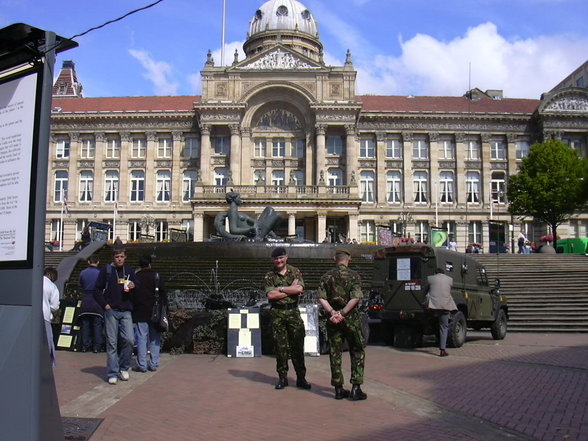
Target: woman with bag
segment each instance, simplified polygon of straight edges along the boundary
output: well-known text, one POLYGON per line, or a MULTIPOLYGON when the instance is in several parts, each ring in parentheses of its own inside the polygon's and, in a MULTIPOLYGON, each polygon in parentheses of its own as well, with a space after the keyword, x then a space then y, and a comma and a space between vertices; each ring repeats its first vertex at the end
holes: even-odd
POLYGON ((137 365, 133 370, 137 372, 155 371, 159 368, 160 354, 161 332, 168 329, 161 329, 160 322, 163 317, 167 320, 167 299, 164 282, 158 273, 153 270, 151 266, 152 260, 150 255, 140 257, 139 263, 140 269, 136 272, 137 284, 132 296, 133 308, 132 315, 137 342, 137 365), (155 311, 158 315, 156 323, 152 322, 152 316, 155 311), (148 350, 151 356, 149 361, 147 355, 148 350))

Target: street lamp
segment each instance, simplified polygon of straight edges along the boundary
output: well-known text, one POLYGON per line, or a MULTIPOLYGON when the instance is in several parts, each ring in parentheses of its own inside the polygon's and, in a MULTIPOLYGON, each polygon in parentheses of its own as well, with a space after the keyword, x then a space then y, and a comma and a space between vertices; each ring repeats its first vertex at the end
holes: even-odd
POLYGON ((149 232, 150 228, 154 228, 156 224, 154 218, 150 215, 144 215, 139 223, 139 225, 141 229, 141 231, 145 230, 146 234, 144 235, 149 236, 149 232))
POLYGON ((401 212, 400 212, 397 218, 397 221, 402 225, 403 237, 406 237, 406 227, 408 223, 413 223, 414 219, 410 212, 407 212, 403 211, 401 212))

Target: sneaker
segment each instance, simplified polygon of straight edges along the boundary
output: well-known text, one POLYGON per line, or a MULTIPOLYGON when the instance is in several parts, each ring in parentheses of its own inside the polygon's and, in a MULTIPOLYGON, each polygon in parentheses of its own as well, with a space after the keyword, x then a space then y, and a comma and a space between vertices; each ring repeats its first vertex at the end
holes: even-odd
POLYGON ((137 367, 133 367, 132 369, 134 372, 145 373, 148 371, 146 369, 142 369, 137 367))
POLYGON ((112 385, 116 385, 117 383, 117 378, 115 377, 112 377, 108 378, 108 383, 112 385))
POLYGON ((152 372, 156 372, 158 368, 156 367, 149 367, 148 370, 152 372))
POLYGON ((130 376, 128 370, 123 370, 121 371, 120 372, 120 379, 124 381, 128 381, 130 376))

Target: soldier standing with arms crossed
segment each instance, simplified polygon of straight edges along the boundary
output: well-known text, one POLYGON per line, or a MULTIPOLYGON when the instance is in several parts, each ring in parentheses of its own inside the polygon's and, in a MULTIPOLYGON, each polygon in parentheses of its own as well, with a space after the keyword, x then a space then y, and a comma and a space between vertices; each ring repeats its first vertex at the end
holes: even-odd
POLYGON ((361 317, 356 307, 363 296, 361 289, 361 278, 357 272, 348 268, 351 257, 350 252, 345 249, 337 249, 334 258, 337 267, 329 271, 322 276, 319 286, 318 293, 319 301, 329 316, 327 323, 327 332, 330 345, 330 363, 332 376, 331 383, 335 388, 335 399, 339 400, 348 397, 354 401, 367 399, 367 395, 362 391, 360 386, 363 382, 365 357, 364 346, 364 338, 361 327, 361 317), (343 388, 344 380, 341 367, 342 361, 342 346, 345 338, 348 342, 351 361, 351 379, 352 387, 351 392, 343 388))
POLYGON ((272 331, 276 356, 276 368, 279 378, 276 389, 282 389, 288 386, 287 374, 288 370, 288 360, 290 355, 297 377, 296 386, 303 389, 310 389, 311 385, 305 379, 306 371, 304 357, 304 345, 305 331, 298 307, 298 297, 304 290, 304 282, 300 270, 286 263, 288 258, 285 248, 280 247, 273 250, 271 254, 273 261, 274 269, 265 275, 265 290, 271 306, 271 315, 272 331))

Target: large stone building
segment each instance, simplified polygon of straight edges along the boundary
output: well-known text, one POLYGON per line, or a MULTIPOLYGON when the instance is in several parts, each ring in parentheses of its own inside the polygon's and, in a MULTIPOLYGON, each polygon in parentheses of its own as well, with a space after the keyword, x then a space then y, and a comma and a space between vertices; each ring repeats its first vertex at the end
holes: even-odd
MULTIPOLYGON (((47 209, 47 241, 63 240, 64 248, 71 248, 88 221, 114 223, 111 237, 120 236, 123 241, 148 240, 165 241, 175 238, 177 230, 187 231, 189 240, 206 241, 214 234, 214 216, 228 208, 224 194, 232 188, 243 197, 242 211, 256 217, 270 204, 284 217, 281 236, 295 236, 317 242, 350 238, 364 243, 378 241, 378 232, 388 230, 428 241, 433 227, 445 228, 455 236, 462 251, 468 243, 482 243, 486 249, 496 241, 509 243, 512 235, 523 229, 532 240, 548 232, 530 218, 523 222, 508 215, 505 193, 507 180, 528 153, 530 144, 552 137, 563 140, 587 156, 588 131, 588 88, 575 86, 555 89, 536 100, 503 98, 501 90, 471 90, 459 97, 356 95, 356 73, 350 52, 343 66, 326 66, 314 15, 297 0, 269 0, 254 13, 244 47, 246 58, 240 61, 236 53, 232 66, 216 66, 210 52, 202 70, 202 96, 169 96, 85 98, 72 61, 65 61, 54 88, 47 209), (500 226, 489 231, 490 218, 500 226)), ((588 217, 586 212, 558 230, 562 237, 587 236, 588 217)))

